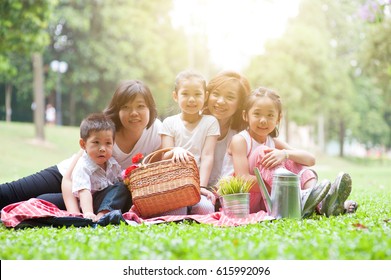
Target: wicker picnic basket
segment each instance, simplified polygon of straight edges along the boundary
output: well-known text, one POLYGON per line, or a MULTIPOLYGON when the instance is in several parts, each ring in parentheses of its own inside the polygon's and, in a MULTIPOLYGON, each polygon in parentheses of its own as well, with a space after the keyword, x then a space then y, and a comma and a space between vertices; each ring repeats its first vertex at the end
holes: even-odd
POLYGON ((130 176, 130 182, 128 187, 132 195, 132 200, 140 215, 145 218, 151 217, 169 211, 188 206, 194 205, 200 201, 200 192, 199 171, 194 158, 187 164, 173 163, 171 159, 167 160, 161 160, 155 161, 164 153, 173 148, 167 148, 158 150, 146 156, 143 160, 140 167, 133 170, 130 176))

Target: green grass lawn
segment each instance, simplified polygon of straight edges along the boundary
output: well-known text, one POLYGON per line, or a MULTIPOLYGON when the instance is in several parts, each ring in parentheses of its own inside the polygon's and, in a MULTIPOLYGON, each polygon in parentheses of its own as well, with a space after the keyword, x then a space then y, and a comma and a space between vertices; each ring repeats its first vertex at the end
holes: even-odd
MULTIPOLYGON (((279 220, 263 222, 253 225, 223 228, 189 222, 152 225, 131 226, 125 225, 90 228, 37 228, 18 230, 10 229, 0 226, 0 259, 7 260, 29 259, 48 260, 56 259, 95 260, 132 260, 149 259, 184 260, 195 259, 202 260, 245 259, 276 260, 280 259, 317 260, 391 260, 391 166, 390 161, 361 161, 319 156, 315 167, 321 179, 326 178, 333 180, 339 171, 349 172, 353 180, 353 190, 350 198, 355 200, 361 205, 355 214, 328 218, 315 215, 305 220, 279 220)), ((0 122, 2 155, 0 159, 0 183, 15 179, 54 164, 68 157, 78 149, 78 128, 60 127, 47 127, 46 131, 48 143, 41 145, 33 144, 34 129, 32 125, 0 122)))
POLYGON ((41 143, 35 140, 35 127, 30 123, 12 123, 0 122, 0 129, 1 133, 0 142, 1 151, 0 164, 0 183, 11 181, 30 174, 55 164, 71 156, 79 150, 79 129, 76 127, 65 127, 49 126, 45 127, 45 142, 41 143))

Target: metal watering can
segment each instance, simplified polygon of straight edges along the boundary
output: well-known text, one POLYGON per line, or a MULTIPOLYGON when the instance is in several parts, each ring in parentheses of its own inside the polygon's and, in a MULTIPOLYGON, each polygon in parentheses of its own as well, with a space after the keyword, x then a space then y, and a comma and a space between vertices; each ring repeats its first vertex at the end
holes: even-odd
POLYGON ((282 218, 293 218, 300 219, 302 216, 301 196, 300 189, 300 182, 299 177, 295 174, 283 168, 278 168, 275 172, 273 178, 272 191, 270 196, 264 182, 258 169, 259 168, 254 168, 254 172, 257 178, 259 187, 264 198, 267 209, 268 214, 277 219, 282 218))

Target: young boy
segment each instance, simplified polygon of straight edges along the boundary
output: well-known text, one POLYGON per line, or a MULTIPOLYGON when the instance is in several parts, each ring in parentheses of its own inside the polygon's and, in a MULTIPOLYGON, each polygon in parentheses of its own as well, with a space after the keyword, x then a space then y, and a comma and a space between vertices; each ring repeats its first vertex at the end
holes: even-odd
POLYGON ((80 138, 79 142, 80 146, 84 151, 82 156, 78 161, 72 173, 72 192, 79 200, 81 209, 84 217, 97 221, 105 214, 116 209, 121 209, 130 201, 130 194, 127 188, 121 182, 121 168, 117 161, 112 157, 115 131, 115 126, 113 122, 102 113, 97 113, 90 115, 81 122, 80 129, 80 138))

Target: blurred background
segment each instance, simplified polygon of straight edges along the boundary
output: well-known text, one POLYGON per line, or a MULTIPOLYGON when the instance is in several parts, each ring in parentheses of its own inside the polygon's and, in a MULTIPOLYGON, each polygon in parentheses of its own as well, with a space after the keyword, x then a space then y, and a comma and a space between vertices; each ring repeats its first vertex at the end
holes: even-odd
POLYGON ((172 114, 175 107, 171 97, 176 73, 191 67, 202 73, 208 80, 222 70, 236 70, 249 78, 252 87, 265 86, 277 90, 282 97, 284 114, 281 136, 293 145, 340 156, 373 157, 391 157, 391 0, 187 0, 89 0, 0 0, 0 124, 6 122, 33 122, 36 128, 36 138, 44 140, 46 125, 79 126, 81 119, 90 113, 104 110, 119 82, 126 79, 140 79, 149 86, 157 102, 160 120, 172 114))

